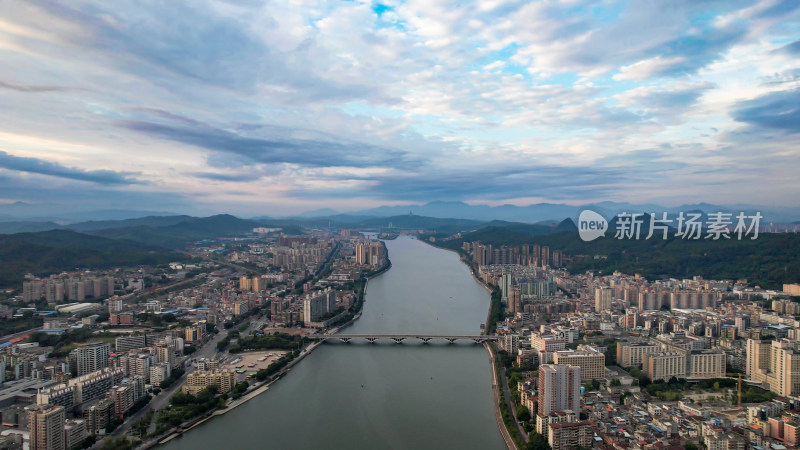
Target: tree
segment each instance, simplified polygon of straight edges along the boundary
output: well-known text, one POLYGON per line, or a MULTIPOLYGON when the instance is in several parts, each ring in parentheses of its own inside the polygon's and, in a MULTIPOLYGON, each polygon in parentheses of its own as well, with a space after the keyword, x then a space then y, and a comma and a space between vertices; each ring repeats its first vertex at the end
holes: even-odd
POLYGON ((518 405, 516 408, 516 415, 518 420, 523 422, 527 422, 531 420, 531 416, 530 412, 526 406, 522 405, 518 405))
POLYGON ((611 380, 610 385, 612 387, 617 387, 621 386, 621 383, 619 379, 615 378, 611 380))
POLYGON ((530 435, 530 439, 526 447, 527 450, 552 450, 546 438, 542 435, 533 431, 530 435))

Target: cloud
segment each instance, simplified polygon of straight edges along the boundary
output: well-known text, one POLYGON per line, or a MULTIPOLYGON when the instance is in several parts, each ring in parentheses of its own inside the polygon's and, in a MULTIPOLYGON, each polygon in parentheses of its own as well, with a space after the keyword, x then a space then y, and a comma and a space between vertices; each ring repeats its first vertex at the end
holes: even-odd
POLYGON ((655 120, 664 124, 674 124, 681 123, 685 115, 704 93, 715 87, 710 83, 675 83, 651 87, 641 87, 632 89, 616 96, 621 106, 639 111, 643 120, 655 120))
POLYGON ((109 185, 121 185, 142 184, 142 181, 130 178, 140 174, 132 172, 120 172, 108 170, 86 170, 78 168, 66 167, 57 163, 51 162, 29 157, 19 157, 0 151, 0 168, 16 171, 45 175, 73 180, 109 185))
POLYGON ((234 182, 239 182, 246 183, 263 178, 264 175, 260 174, 229 173, 210 172, 194 172, 189 175, 199 178, 217 181, 234 182))
POLYGON ((670 73, 676 67, 686 61, 686 57, 678 56, 670 58, 663 58, 657 55, 657 57, 637 62, 620 68, 620 73, 614 75, 613 79, 619 81, 628 80, 639 81, 643 81, 651 78, 660 76, 666 73, 670 73))
POLYGON ((187 212, 208 214, 182 194, 161 190, 151 190, 153 185, 137 185, 135 190, 119 185, 91 184, 64 178, 54 178, 46 175, 32 174, 24 174, 9 171, 0 173, 0 198, 7 201, 23 201, 32 205, 30 216, 44 216, 52 218, 61 215, 73 216, 81 211, 128 209, 135 210, 162 210, 177 213, 187 212))
POLYGON ((289 163, 302 166, 321 167, 341 166, 364 167, 379 165, 389 165, 397 167, 404 167, 414 163, 403 151, 350 141, 334 141, 285 137, 264 137, 248 136, 199 123, 176 125, 130 120, 121 122, 123 127, 144 134, 235 156, 234 164, 260 163, 269 164, 289 163))
POLYGON ((43 92, 54 92, 70 90, 70 88, 59 86, 36 85, 32 85, 22 84, 0 81, 0 88, 24 92, 38 93, 43 92))
POLYGON ((412 0, 392 1, 383 8, 367 2, 220 1, 208 0, 142 3, 124 0, 110 4, 80 1, 0 3, 0 40, 5 60, 0 71, 0 89, 12 95, 0 95, 0 144, 8 164, 33 170, 42 188, 59 196, 65 179, 112 200, 119 192, 167 192, 213 208, 249 210, 260 201, 287 208, 324 206, 335 201, 389 202, 531 198, 560 199, 698 196, 688 186, 708 185, 706 201, 715 202, 737 190, 754 202, 762 198, 792 199, 799 192, 785 175, 798 167, 797 145, 785 135, 793 135, 800 68, 797 1, 741 0, 646 2, 571 0, 465 2, 412 0), (746 167, 791 188, 767 187, 758 180, 725 178, 737 167, 746 167), (65 167, 52 161, 69 161, 82 168, 90 161, 105 168, 125 168, 118 172, 65 167))
POLYGON ((752 100, 742 102, 735 106, 732 115, 735 120, 755 126, 784 131, 790 133, 800 133, 800 89, 791 91, 785 91, 773 92, 752 100))
POLYGON ((780 48, 779 51, 781 51, 792 55, 796 55, 800 54, 800 40, 797 40, 780 48))

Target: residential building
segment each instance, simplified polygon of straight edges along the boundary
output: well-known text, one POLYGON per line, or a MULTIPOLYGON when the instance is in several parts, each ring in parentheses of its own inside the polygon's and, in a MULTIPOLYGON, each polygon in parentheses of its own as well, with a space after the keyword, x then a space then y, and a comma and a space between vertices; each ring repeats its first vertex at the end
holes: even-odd
POLYGON ((756 382, 769 385, 770 390, 782 396, 791 396, 800 394, 800 354, 794 346, 795 344, 787 339, 769 341, 754 339, 747 339, 747 355, 746 372, 749 379, 756 382))
POLYGON ((593 430, 594 424, 590 421, 579 421, 577 422, 566 422, 550 424, 548 432, 548 442, 553 450, 571 450, 579 448, 591 448, 593 443, 593 430))
POLYGON ((603 286, 595 289, 595 310, 598 314, 611 308, 613 289, 609 287, 603 286))
POLYGON ((204 334, 204 327, 200 325, 193 326, 185 328, 185 341, 191 343, 197 343, 203 340, 204 334))
POLYGON ((641 365, 644 355, 658 352, 658 346, 652 344, 640 342, 617 342, 617 363, 622 367, 632 367, 641 365))
POLYGON ((64 424, 64 440, 66 449, 71 449, 83 443, 88 436, 85 420, 77 419, 79 420, 67 420, 64 424))
POLYGON ((219 394, 230 392, 235 384, 235 372, 228 370, 221 370, 205 371, 197 370, 187 376, 187 381, 186 385, 182 387, 182 392, 194 394, 210 386, 216 386, 219 394))
POLYGON ((107 427, 110 421, 114 412, 114 403, 109 399, 104 398, 84 410, 84 417, 86 421, 86 427, 89 433, 96 434, 107 427))
POLYGON ((694 351, 689 354, 689 370, 688 377, 693 379, 700 378, 716 378, 725 377, 726 371, 726 356, 724 352, 712 350, 705 350, 701 351, 694 351))
POLYGON ((34 405, 26 408, 28 415, 28 424, 30 435, 30 450, 66 450, 64 431, 65 412, 63 407, 54 405, 34 405))
POLYGON ((544 364, 539 367, 538 388, 538 396, 537 427, 543 435, 549 422, 548 417, 551 413, 563 411, 580 412, 580 400, 581 368, 576 366, 544 364))
POLYGON ((111 351, 111 345, 107 343, 98 342, 92 343, 76 348, 69 353, 70 362, 74 361, 77 372, 77 376, 82 376, 99 370, 108 366, 108 362, 111 351))
POLYGON ((672 377, 679 378, 686 378, 687 374, 687 361, 686 354, 681 352, 661 352, 657 353, 647 354, 643 356, 643 370, 651 380, 660 380, 669 381, 672 377))
POLYGON ((72 379, 68 380, 68 386, 75 388, 75 404, 77 405, 93 401, 104 397, 106 392, 116 385, 120 383, 124 377, 124 370, 121 368, 105 368, 105 369, 72 379))
POLYGON ((569 365, 576 366, 581 368, 581 383, 587 380, 600 379, 605 378, 605 355, 596 349, 590 346, 585 346, 578 350, 564 350, 555 352, 554 357, 554 364, 559 365, 569 365))
POLYGON ((122 352, 134 349, 142 348, 146 346, 146 335, 130 335, 128 336, 120 336, 115 339, 115 352, 122 352))

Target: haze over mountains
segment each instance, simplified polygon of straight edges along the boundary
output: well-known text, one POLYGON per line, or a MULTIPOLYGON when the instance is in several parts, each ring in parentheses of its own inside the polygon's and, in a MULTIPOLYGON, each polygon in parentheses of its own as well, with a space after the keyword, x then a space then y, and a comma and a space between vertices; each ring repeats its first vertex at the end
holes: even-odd
POLYGON ((591 209, 609 218, 621 212, 667 212, 671 214, 680 212, 701 211, 705 213, 720 212, 731 212, 736 213, 743 211, 750 214, 760 210, 766 221, 784 223, 800 220, 800 209, 788 207, 770 207, 764 208, 752 205, 715 205, 706 203, 692 204, 670 207, 654 204, 638 204, 614 202, 610 201, 577 206, 551 203, 539 203, 526 206, 506 205, 495 206, 483 205, 472 205, 462 202, 451 202, 437 201, 419 205, 399 206, 384 206, 376 208, 343 213, 331 209, 313 210, 297 217, 325 217, 346 215, 351 216, 375 216, 384 217, 410 214, 442 218, 456 218, 483 221, 499 220, 532 223, 552 221, 559 222, 565 218, 576 218, 583 209, 591 209))
MULTIPOLYGON (((457 201, 436 201, 418 205, 384 206, 376 208, 343 212, 328 208, 309 211, 300 215, 288 216, 266 211, 262 214, 253 214, 252 220, 260 223, 279 221, 284 224, 314 226, 318 227, 351 225, 372 226, 384 225, 381 220, 372 219, 413 215, 431 218, 471 221, 476 225, 494 220, 554 225, 567 218, 575 220, 583 209, 592 209, 609 219, 621 212, 666 212, 672 215, 681 212, 701 212, 705 214, 716 212, 727 212, 735 214, 741 211, 751 214, 761 211, 763 223, 792 223, 800 221, 800 208, 784 207, 762 207, 751 205, 717 205, 705 203, 668 207, 656 204, 635 204, 610 201, 576 206, 567 204, 541 203, 524 206, 508 205, 493 206, 485 205, 472 205, 457 201)), ((91 231, 140 225, 144 219, 148 226, 171 226, 186 221, 194 216, 177 214, 172 212, 129 209, 83 211, 62 209, 49 204, 37 205, 22 202, 0 205, 0 234, 68 228, 80 231, 91 231)), ((402 219, 395 219, 393 225, 398 226, 419 226, 424 224, 412 225, 402 219)), ((455 221, 448 225, 469 225, 455 221)), ((437 227, 434 223, 427 222, 423 225, 437 227)), ((200 214, 205 217, 213 214, 200 214)))

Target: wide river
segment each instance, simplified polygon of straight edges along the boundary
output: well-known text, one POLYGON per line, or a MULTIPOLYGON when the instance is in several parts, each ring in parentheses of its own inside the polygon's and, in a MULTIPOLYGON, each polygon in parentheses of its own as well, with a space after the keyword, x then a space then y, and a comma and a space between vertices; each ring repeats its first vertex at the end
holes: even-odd
MULTIPOLYGON (((485 348, 471 343, 425 345, 406 342, 400 345, 390 343, 323 344, 265 393, 223 415, 209 421, 166 444, 165 449, 332 449, 505 449, 494 414, 490 364, 485 348)), ((379 333, 479 334, 489 306, 489 294, 472 279, 468 269, 453 252, 438 249, 412 238, 402 236, 386 243, 393 268, 369 281, 363 316, 343 332, 350 334, 379 333)))

